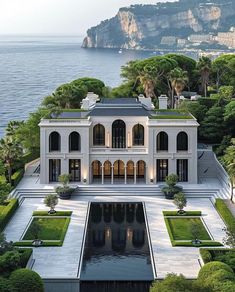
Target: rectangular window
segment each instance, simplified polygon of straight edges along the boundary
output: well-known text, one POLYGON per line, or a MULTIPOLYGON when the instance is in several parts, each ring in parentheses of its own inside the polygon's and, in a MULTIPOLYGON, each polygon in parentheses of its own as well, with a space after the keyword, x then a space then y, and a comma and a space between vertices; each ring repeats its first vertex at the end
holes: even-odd
POLYGON ((179 181, 182 182, 187 182, 188 180, 188 160, 186 159, 177 159, 177 174, 179 178, 179 181))
POLYGON ((168 174, 168 159, 157 159, 157 181, 161 182, 164 181, 165 181, 165 179, 168 174))
POLYGON ((49 159, 49 181, 52 182, 57 182, 58 180, 58 178, 61 173, 61 160, 59 159, 49 159))
POLYGON ((81 160, 79 159, 69 159, 69 167, 70 181, 78 182, 81 181, 81 160))

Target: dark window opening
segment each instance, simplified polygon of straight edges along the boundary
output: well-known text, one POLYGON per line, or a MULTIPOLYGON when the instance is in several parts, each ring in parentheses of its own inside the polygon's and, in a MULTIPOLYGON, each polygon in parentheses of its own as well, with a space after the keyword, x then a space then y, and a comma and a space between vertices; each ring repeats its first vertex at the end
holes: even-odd
POLYGON ((179 178, 179 181, 182 182, 187 182, 188 180, 188 160, 186 159, 178 159, 177 162, 177 174, 179 178))
POLYGON ((133 145, 136 146, 143 146, 144 144, 144 127, 140 124, 138 124, 133 127, 133 145))
POLYGON ((168 160, 166 159, 157 159, 157 182, 158 180, 160 182, 165 181, 166 176, 168 176, 168 160))

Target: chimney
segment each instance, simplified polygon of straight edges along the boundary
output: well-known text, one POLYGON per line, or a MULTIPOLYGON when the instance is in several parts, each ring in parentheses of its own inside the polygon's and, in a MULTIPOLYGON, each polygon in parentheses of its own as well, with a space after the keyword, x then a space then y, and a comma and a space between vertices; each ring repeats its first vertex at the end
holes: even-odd
POLYGON ((153 106, 152 101, 150 97, 146 98, 143 94, 140 94, 138 97, 138 99, 141 103, 143 106, 149 110, 154 109, 154 104, 153 106))
POLYGON ((88 110, 95 106, 96 103, 99 98, 100 97, 92 92, 88 92, 88 93, 85 99, 82 100, 81 105, 81 109, 88 110))
POLYGON ((159 105, 159 109, 167 109, 168 99, 169 98, 165 95, 162 95, 158 97, 159 105))

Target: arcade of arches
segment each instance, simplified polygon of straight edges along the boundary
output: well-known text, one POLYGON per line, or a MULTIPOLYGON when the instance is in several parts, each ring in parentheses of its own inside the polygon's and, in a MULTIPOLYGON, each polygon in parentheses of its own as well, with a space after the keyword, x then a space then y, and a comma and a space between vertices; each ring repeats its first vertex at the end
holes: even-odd
POLYGON ((103 183, 114 184, 116 183, 125 184, 146 183, 146 163, 142 160, 140 160, 136 163, 130 160, 126 164, 121 160, 116 160, 113 164, 108 160, 103 163, 103 165, 100 161, 96 160, 92 162, 91 169, 91 175, 93 183, 100 183, 105 184, 103 183))

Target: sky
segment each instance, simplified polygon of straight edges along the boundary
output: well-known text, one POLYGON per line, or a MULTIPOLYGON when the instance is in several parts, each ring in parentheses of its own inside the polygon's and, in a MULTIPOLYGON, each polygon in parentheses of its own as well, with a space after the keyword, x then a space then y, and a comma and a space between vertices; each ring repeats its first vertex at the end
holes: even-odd
POLYGON ((120 7, 124 7, 133 4, 150 4, 158 2, 166 2, 163 0, 0 0, 0 35, 14 34, 45 35, 85 35, 86 31, 89 27, 97 25, 101 21, 111 17, 115 15, 120 7))

